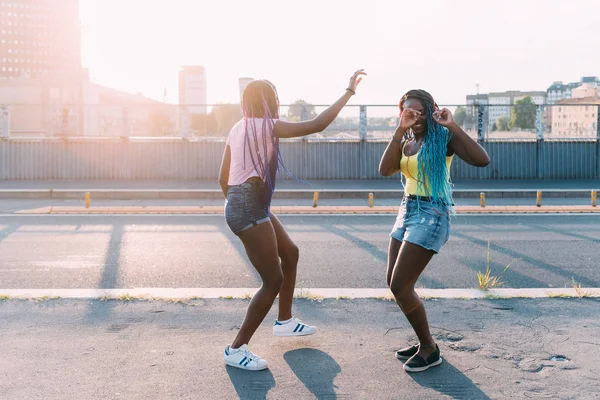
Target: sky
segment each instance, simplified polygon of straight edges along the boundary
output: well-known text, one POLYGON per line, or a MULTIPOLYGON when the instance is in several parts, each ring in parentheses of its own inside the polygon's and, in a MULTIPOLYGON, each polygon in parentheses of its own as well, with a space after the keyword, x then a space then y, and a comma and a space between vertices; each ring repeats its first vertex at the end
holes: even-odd
POLYGON ((313 104, 331 104, 343 93, 353 72, 362 67, 368 73, 352 100, 353 104, 397 104, 402 94, 413 88, 427 89, 440 104, 465 104, 465 95, 476 93, 478 83, 481 93, 510 90, 546 90, 553 81, 578 82, 582 76, 600 76, 600 15, 596 0, 485 0, 430 0, 426 1, 386 0, 355 1, 351 0, 80 0, 83 65, 89 68, 92 80, 103 85, 162 100, 165 86, 168 102, 177 103, 177 73, 181 65, 204 65, 207 70, 208 104, 239 101, 238 77, 267 78, 277 86, 282 105, 301 98, 313 104))

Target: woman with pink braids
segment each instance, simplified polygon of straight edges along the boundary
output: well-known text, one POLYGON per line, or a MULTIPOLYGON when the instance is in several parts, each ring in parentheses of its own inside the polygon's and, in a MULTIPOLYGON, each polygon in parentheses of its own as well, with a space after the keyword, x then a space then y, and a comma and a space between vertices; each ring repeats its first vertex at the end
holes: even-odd
POLYGON ((271 199, 275 188, 275 179, 279 166, 283 166, 279 149, 279 139, 304 136, 323 131, 331 124, 356 90, 365 72, 360 69, 353 74, 343 95, 332 105, 312 120, 294 123, 279 120, 279 102, 275 86, 267 80, 252 81, 246 88, 242 97, 243 119, 232 128, 228 138, 221 166, 219 182, 226 198, 225 215, 228 226, 242 241, 249 259, 261 277, 262 285, 250 302, 245 318, 239 331, 233 342, 225 348, 224 360, 227 365, 247 370, 262 370, 268 367, 267 361, 251 352, 247 345, 279 294, 279 313, 273 327, 274 336, 302 336, 316 333, 316 327, 305 324, 291 314, 299 251, 279 220, 270 210, 271 199))

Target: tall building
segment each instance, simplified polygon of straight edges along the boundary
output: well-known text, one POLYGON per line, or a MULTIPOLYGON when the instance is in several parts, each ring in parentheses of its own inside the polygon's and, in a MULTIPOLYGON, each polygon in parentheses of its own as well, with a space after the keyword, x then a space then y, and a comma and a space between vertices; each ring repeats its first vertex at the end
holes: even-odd
POLYGON ((190 114, 207 114, 207 97, 206 74, 206 69, 202 66, 182 66, 179 75, 179 102, 180 106, 184 106, 190 114))
POLYGON ((2 0, 0 4, 0 79, 7 79, 25 77, 40 77, 59 78, 69 80, 81 80, 81 43, 78 0, 2 0))
POLYGON ((241 77, 243 78, 239 78, 239 85, 240 101, 241 101, 243 94, 244 91, 248 84, 254 80, 253 78, 247 77, 241 77))
POLYGON ((197 128, 195 125, 196 115, 207 115, 206 69, 202 66, 182 66, 179 75, 179 129, 183 135, 188 135, 193 130, 197 128))

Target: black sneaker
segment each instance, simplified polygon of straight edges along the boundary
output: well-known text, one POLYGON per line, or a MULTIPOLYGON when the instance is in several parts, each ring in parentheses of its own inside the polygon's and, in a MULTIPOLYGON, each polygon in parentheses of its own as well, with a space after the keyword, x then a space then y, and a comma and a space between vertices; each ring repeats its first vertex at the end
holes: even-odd
POLYGON ((443 360, 440 355, 439 346, 435 345, 436 350, 426 359, 416 354, 407 361, 404 365, 405 371, 410 372, 421 372, 425 371, 430 368, 441 364, 443 360))
POLYGON ((419 347, 419 345, 414 345, 409 347, 401 349, 397 351, 396 352, 396 358, 400 360, 407 360, 416 354, 417 354, 419 347))

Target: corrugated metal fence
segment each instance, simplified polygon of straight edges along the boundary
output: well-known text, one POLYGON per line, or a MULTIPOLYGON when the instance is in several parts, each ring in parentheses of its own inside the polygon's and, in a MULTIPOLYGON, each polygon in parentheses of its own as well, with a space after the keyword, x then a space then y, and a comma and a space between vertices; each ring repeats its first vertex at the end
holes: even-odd
MULTIPOLYGON (((52 139, 10 139, 0 140, 0 180, 154 179, 209 180, 217 179, 222 155, 225 143, 224 139, 208 139, 188 140, 179 138, 127 139, 94 139, 90 138, 52 139)), ((482 141, 493 162, 487 168, 473 168, 457 158, 453 164, 452 175, 453 181, 485 179, 499 180, 518 179, 600 179, 600 141, 592 139, 562 139, 549 141, 523 140, 482 141)), ((378 174, 379 160, 388 142, 379 140, 335 139, 297 140, 282 141, 281 148, 285 165, 294 176, 306 180, 387 179, 378 174)), ((280 174, 282 179, 290 179, 284 174, 280 174)))

